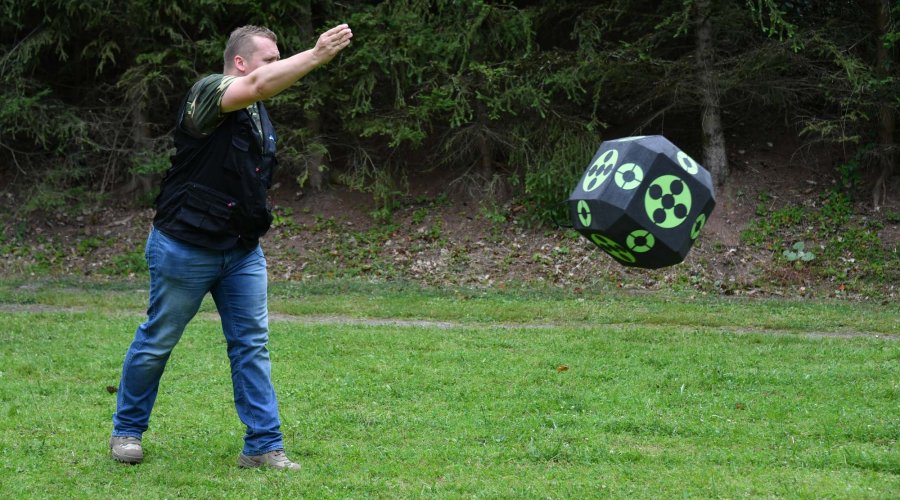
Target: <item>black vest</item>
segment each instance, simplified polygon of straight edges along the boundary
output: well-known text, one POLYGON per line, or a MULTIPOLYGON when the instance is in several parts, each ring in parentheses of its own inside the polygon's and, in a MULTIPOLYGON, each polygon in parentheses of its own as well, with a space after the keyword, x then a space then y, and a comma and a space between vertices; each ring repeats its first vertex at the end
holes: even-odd
POLYGON ((264 141, 261 147, 254 131, 250 114, 245 110, 228 113, 225 120, 207 137, 198 138, 185 131, 181 122, 186 103, 182 105, 174 135, 176 153, 171 159, 172 165, 163 178, 156 206, 155 226, 168 235, 202 247, 218 250, 230 249, 239 245, 248 249, 257 247, 259 238, 270 228, 272 216, 267 204, 266 191, 270 187, 276 164, 275 153, 275 132, 264 107, 260 101, 258 106, 264 141))

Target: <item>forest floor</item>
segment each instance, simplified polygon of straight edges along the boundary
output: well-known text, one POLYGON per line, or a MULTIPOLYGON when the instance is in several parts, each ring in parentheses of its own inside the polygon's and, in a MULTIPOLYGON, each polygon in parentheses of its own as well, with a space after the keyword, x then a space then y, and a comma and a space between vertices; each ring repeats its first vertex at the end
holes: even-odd
MULTIPOLYGON (((300 280, 359 277, 372 281, 407 281, 430 286, 469 287, 558 287, 580 292, 621 288, 647 290, 670 288, 694 290, 698 293, 743 296, 842 297, 859 300, 896 301, 900 295, 900 271, 889 266, 877 280, 866 277, 865 267, 851 251, 828 263, 819 258, 803 265, 787 262, 781 254, 792 242, 790 234, 783 235, 782 247, 746 243, 742 235, 756 220, 781 209, 822 206, 823 194, 833 190, 838 178, 822 178, 822 157, 787 140, 779 144, 748 139, 732 147, 732 174, 727 184, 716 192, 716 208, 684 263, 650 271, 624 267, 571 230, 531 226, 524 221, 522 208, 513 202, 487 207, 448 187, 450 178, 436 171, 424 171, 408 178, 408 192, 387 223, 373 218, 373 197, 335 184, 321 191, 300 191, 292 179, 282 179, 271 192, 277 220, 263 241, 272 280, 300 280)), ((0 275, 43 273, 102 278, 140 274, 143 246, 154 213, 150 208, 136 208, 131 200, 113 200, 103 206, 72 211, 56 210, 25 218, 14 214, 22 199, 8 186, 0 195, 4 228, 0 235, 0 275)), ((860 195, 851 217, 879 239, 888 262, 897 263, 900 201, 894 193, 879 211, 872 210, 866 195, 860 195)), ((900 176, 893 177, 890 193, 900 192, 900 176)))

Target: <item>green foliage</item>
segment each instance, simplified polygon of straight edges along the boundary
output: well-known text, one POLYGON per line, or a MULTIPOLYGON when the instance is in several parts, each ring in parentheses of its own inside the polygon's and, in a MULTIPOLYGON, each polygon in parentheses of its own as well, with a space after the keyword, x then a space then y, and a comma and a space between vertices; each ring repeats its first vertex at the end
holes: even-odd
POLYGON ((422 223, 425 219, 429 212, 427 208, 421 207, 414 212, 411 220, 413 224, 417 225, 422 223))
POLYGON ((170 167, 170 156, 174 154, 174 149, 158 153, 148 150, 140 151, 134 155, 132 162, 133 162, 129 172, 134 175, 143 175, 162 174, 170 167))
MULTIPOLYGON (((184 92, 200 75, 220 71, 223 43, 230 30, 242 23, 265 24, 278 34, 283 57, 312 47, 319 32, 338 22, 348 22, 356 33, 351 47, 326 67, 315 71, 272 101, 271 111, 281 133, 280 156, 285 175, 303 185, 311 163, 348 186, 374 194, 377 218, 386 220, 401 204, 409 171, 426 166, 442 169, 463 180, 472 194, 496 205, 507 201, 491 188, 496 177, 512 188, 531 222, 548 223, 562 218, 561 203, 608 129, 618 134, 668 132, 665 118, 678 112, 679 132, 695 131, 700 103, 692 42, 694 2, 675 0, 651 3, 628 0, 540 2, 464 0, 400 0, 388 2, 245 1, 200 2, 36 0, 0 3, 0 163, 31 181, 56 173, 55 182, 42 182, 29 209, 72 203, 74 190, 105 193, 131 176, 160 172, 166 167, 172 121, 184 92)), ((856 154, 871 143, 875 109, 900 94, 895 68, 875 67, 870 54, 878 44, 893 48, 899 38, 894 25, 879 39, 871 36, 868 12, 859 2, 836 2, 818 7, 807 1, 747 0, 743 2, 713 2, 717 63, 714 70, 724 109, 735 117, 762 108, 801 126, 808 140, 841 143, 849 153, 840 173, 844 185, 857 186, 871 154, 856 154)))
POLYGON ((788 262, 800 267, 806 263, 816 263, 810 270, 821 277, 844 282, 865 279, 880 281, 895 279, 897 266, 900 262, 896 253, 891 253, 883 241, 879 238, 876 223, 857 215, 848 196, 842 192, 830 191, 821 195, 818 201, 803 206, 785 207, 761 214, 741 234, 742 240, 747 244, 773 251, 787 247, 781 254, 788 262), (811 251, 812 246, 819 249, 815 252, 811 251))
POLYGON ((517 123, 530 123, 548 113, 549 96, 531 70, 534 53, 534 35, 530 13, 505 2, 492 4, 468 0, 454 3, 415 1, 384 2, 371 9, 361 9, 350 14, 350 23, 361 42, 343 56, 341 67, 327 75, 336 89, 351 98, 340 101, 336 108, 349 132, 369 141, 356 143, 350 166, 355 176, 375 191, 379 207, 377 216, 385 218, 391 210, 391 199, 403 194, 386 179, 412 166, 397 151, 415 151, 425 146, 432 165, 458 172, 458 176, 490 181, 494 166, 508 164, 507 159, 522 144, 517 123))
POLYGON ((289 231, 297 229, 297 225, 293 218, 293 208, 287 207, 275 206, 272 211, 273 218, 272 225, 273 228, 283 228, 289 231))
POLYGON ((758 202, 756 206, 755 212, 757 216, 766 216, 769 212, 769 204, 771 201, 771 196, 767 191, 763 191, 758 194, 757 198, 758 202))
POLYGON ((66 250, 61 243, 39 239, 39 242, 32 250, 33 265, 29 268, 31 273, 40 274, 47 274, 60 269, 66 250))
MULTIPOLYGON (((779 2, 775 0, 747 0, 747 4, 757 25, 770 37, 776 37, 780 40, 789 39, 794 40, 797 30, 797 26, 791 23, 786 17, 786 12, 781 10, 780 3, 783 3, 785 9, 794 9, 795 7, 791 2, 779 2)), ((795 49, 799 47, 794 46, 795 49)))
POLYGON ((125 276, 145 274, 149 271, 143 249, 135 249, 135 250, 121 254, 114 255, 106 265, 101 268, 101 272, 108 275, 117 276, 125 276))
POLYGON ((600 142, 591 130, 584 128, 578 128, 561 122, 551 123, 542 131, 535 131, 526 146, 514 152, 511 160, 526 165, 524 176, 524 192, 523 199, 528 209, 528 215, 532 222, 543 222, 564 220, 567 216, 564 202, 588 165, 593 154, 600 142))
POLYGON ((77 253, 81 256, 88 256, 92 254, 95 250, 99 248, 103 245, 103 241, 98 238, 93 237, 89 237, 79 241, 76 247, 77 253))
POLYGON ((805 243, 801 241, 791 246, 791 248, 783 252, 784 257, 786 258, 788 262, 800 264, 800 263, 812 261, 815 257, 814 253, 806 250, 805 243))
POLYGON ((323 216, 315 213, 314 218, 314 222, 310 229, 315 232, 324 232, 337 230, 338 226, 337 222, 334 217, 330 217, 326 218, 323 216))
POLYGON ((377 221, 382 222, 389 222, 392 216, 393 212, 401 206, 402 200, 401 196, 403 192, 398 186, 395 177, 391 175, 388 170, 381 169, 376 171, 371 183, 366 190, 372 194, 377 207, 371 213, 372 217, 377 221))
POLYGON ((339 71, 335 72, 335 81, 352 83, 349 106, 341 110, 349 118, 348 127, 364 137, 385 136, 389 147, 396 147, 404 143, 419 144, 426 138, 432 125, 459 129, 477 119, 485 121, 496 120, 521 108, 523 103, 539 105, 533 88, 520 82, 519 73, 513 71, 515 64, 528 55, 532 35, 527 14, 507 4, 491 5, 475 0, 450 3, 443 2, 403 1, 382 3, 372 9, 364 9, 351 15, 350 23, 364 42, 347 53, 339 71))
POLYGON ((484 205, 480 208, 480 212, 484 219, 492 224, 497 225, 505 224, 509 221, 507 215, 500 207, 484 205))
POLYGON ((308 271, 325 275, 331 277, 354 277, 362 275, 386 277, 393 275, 393 263, 381 254, 385 244, 398 227, 392 224, 382 224, 364 231, 355 231, 348 227, 335 225, 329 227, 334 236, 331 250, 328 254, 312 256, 308 271))
POLYGON ((853 193, 860 187, 862 180, 861 166, 859 161, 856 159, 838 165, 837 170, 840 185, 846 193, 853 193))
POLYGON ((840 16, 850 29, 836 30, 826 21, 802 23, 796 36, 803 39, 805 46, 799 63, 819 78, 808 97, 816 99, 817 108, 815 113, 807 113, 797 118, 803 127, 801 133, 809 138, 841 145, 845 155, 844 161, 839 163, 838 174, 845 189, 851 189, 860 183, 862 168, 879 163, 868 160, 885 153, 874 146, 878 142, 879 114, 883 108, 895 110, 898 103, 896 96, 900 95, 900 81, 893 58, 888 55, 888 60, 880 65, 874 55, 878 43, 890 47, 896 34, 896 23, 892 24, 880 40, 868 25, 874 16, 874 9, 879 8, 879 2, 839 2, 829 9, 831 14, 840 16))

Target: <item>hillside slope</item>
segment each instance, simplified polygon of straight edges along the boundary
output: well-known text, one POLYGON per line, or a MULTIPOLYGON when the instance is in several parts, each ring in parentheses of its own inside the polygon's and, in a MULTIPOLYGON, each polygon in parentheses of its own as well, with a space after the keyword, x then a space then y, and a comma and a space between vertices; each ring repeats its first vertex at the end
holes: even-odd
MULTIPOLYGON (((852 214, 840 214, 850 242, 838 234, 817 240, 837 215, 812 219, 797 214, 826 213, 838 179, 816 177, 804 162, 823 161, 793 145, 747 141, 732 151, 733 176, 717 194, 717 207, 684 263, 654 271, 625 268, 576 233, 559 228, 531 227, 523 222, 523 208, 511 202, 488 208, 448 188, 448 179, 431 170, 409 180, 409 193, 387 223, 376 221, 371 216, 374 206, 371 196, 334 185, 320 192, 300 192, 291 180, 283 180, 272 192, 277 221, 263 242, 273 280, 298 280, 357 276, 372 280, 405 280, 436 286, 515 287, 524 286, 552 286, 576 290, 680 288, 705 293, 754 296, 767 295, 834 296, 858 299, 896 300, 900 291, 900 262, 897 251, 900 234, 898 199, 876 213, 862 203, 842 208, 852 214), (787 262, 781 253, 796 241, 804 241, 817 258, 805 264, 787 262), (880 268, 868 265, 883 258, 880 268)), ((68 274, 98 278, 139 275, 143 265, 143 243, 153 215, 152 209, 134 207, 132 200, 115 200, 105 206, 24 216, 15 209, 23 203, 14 186, 7 186, 0 198, 4 207, 0 270, 5 275, 68 274)), ((900 178, 893 178, 893 192, 900 190, 900 178)))

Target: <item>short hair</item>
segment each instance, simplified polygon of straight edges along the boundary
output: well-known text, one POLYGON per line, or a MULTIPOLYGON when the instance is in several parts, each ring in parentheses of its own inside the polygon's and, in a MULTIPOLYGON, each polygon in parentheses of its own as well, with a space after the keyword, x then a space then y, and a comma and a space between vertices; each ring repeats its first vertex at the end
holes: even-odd
POLYGON ((224 52, 224 66, 226 70, 233 67, 233 63, 235 55, 240 55, 245 58, 251 56, 256 47, 252 40, 254 36, 260 36, 271 40, 277 44, 277 37, 274 32, 264 27, 252 25, 247 25, 238 28, 232 31, 226 44, 224 52))

